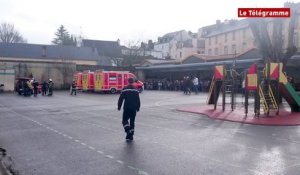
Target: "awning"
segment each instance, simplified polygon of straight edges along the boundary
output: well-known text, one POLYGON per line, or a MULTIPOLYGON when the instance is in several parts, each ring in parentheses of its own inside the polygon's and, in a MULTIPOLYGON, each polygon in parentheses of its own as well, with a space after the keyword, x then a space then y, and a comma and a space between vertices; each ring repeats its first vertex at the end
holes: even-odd
POLYGON ((212 62, 207 62, 199 63, 187 64, 167 65, 146 66, 144 67, 136 67, 136 70, 147 70, 151 71, 168 72, 187 71, 207 70, 210 70, 214 68, 214 66, 219 65, 231 66, 235 64, 236 64, 236 68, 247 68, 252 64, 261 60, 261 58, 256 58, 258 59, 250 59, 240 60, 236 60, 236 62, 233 60, 222 61, 212 62))

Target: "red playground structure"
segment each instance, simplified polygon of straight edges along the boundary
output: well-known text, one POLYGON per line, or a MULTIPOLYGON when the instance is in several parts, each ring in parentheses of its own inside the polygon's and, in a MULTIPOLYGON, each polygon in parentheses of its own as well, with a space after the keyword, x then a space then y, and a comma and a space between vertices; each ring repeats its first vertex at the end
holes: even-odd
POLYGON ((244 73, 244 80, 245 84, 242 94, 238 94, 238 80, 243 74, 238 72, 233 68, 228 69, 223 65, 217 65, 214 69, 214 73, 208 95, 207 106, 188 107, 177 109, 181 111, 204 114, 211 118, 229 121, 251 124, 272 125, 300 125, 300 97, 295 90, 282 70, 282 63, 267 63, 261 66, 255 63, 244 73), (237 105, 236 96, 241 95, 245 98, 242 105, 237 105), (220 94, 222 94, 222 109, 217 109, 220 94), (225 107, 229 104, 231 109, 229 110, 225 107), (283 98, 287 103, 286 104, 282 102, 283 98), (212 109, 211 105, 215 105, 212 109))

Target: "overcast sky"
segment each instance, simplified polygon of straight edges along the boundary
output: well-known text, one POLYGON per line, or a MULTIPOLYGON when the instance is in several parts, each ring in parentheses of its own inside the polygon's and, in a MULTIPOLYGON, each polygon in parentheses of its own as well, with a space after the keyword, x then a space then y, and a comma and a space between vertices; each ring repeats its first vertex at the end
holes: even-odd
MULTIPOLYGON (((15 25, 17 29, 29 43, 42 44, 50 44, 56 32, 60 25, 64 25, 70 34, 78 35, 82 34, 86 39, 105 40, 111 40, 115 41, 119 38, 124 45, 130 41, 146 41, 150 39, 156 41, 158 37, 170 32, 178 31, 183 29, 195 32, 200 28, 206 25, 212 25, 218 18, 222 21, 226 19, 237 19, 237 8, 241 7, 283 7, 285 0, 0 0, 0 23, 7 22, 15 25)), ((291 2, 300 2, 300 0, 295 0, 291 2)))

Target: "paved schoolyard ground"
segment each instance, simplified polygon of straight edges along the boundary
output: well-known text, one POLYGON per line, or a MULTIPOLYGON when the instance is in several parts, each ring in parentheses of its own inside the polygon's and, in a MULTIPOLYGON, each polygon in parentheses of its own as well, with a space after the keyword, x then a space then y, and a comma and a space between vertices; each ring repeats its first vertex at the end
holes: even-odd
POLYGON ((141 110, 137 115, 135 140, 127 144, 124 139, 125 135, 121 125, 121 112, 116 110, 118 95, 103 94, 80 93, 76 96, 70 96, 67 91, 54 92, 54 97, 25 97, 14 94, 0 94, 0 147, 6 148, 14 161, 17 170, 23 175, 84 174, 88 175, 99 174, 118 174, 122 175, 141 174, 165 175, 173 174, 195 175, 202 174, 226 175, 230 174, 265 175, 300 174, 300 128, 296 126, 284 127, 250 125, 209 119, 201 115, 175 111, 178 107, 194 105, 205 105, 207 94, 201 93, 197 95, 184 95, 180 92, 146 91, 140 95, 142 104, 141 110))

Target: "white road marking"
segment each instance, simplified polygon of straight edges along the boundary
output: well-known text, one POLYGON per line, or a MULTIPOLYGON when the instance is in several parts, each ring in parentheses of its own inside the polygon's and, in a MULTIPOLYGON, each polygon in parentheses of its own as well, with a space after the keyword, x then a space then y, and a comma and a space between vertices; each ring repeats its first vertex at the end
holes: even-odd
POLYGON ((138 173, 140 175, 148 175, 148 173, 144 171, 139 170, 138 173))
MULTIPOLYGON (((58 134, 68 138, 71 139, 73 139, 73 137, 67 135, 52 128, 48 126, 42 124, 29 118, 18 113, 14 111, 13 112, 17 114, 23 118, 32 122, 36 123, 41 126, 58 134)), ((143 175, 148 175, 148 173, 144 171, 139 170, 139 169, 129 165, 127 165, 128 168, 132 170, 138 171, 138 174, 143 175)), ((115 131, 115 130, 100 126, 95 124, 95 126, 108 130, 116 132, 115 131)), ((105 157, 110 159, 114 159, 114 156, 110 155, 106 155, 105 157)), ((117 160, 114 162, 124 165, 124 162, 120 160, 117 160)), ((95 148, 91 146, 87 147, 92 150, 95 150, 95 148)), ((98 150, 97 152, 100 154, 104 154, 104 152, 98 150)), ((75 142, 79 143, 80 141, 76 139, 75 142)), ((81 143, 81 144, 86 146, 86 144, 82 142, 81 143)))
POLYGON ((132 166, 128 165, 127 167, 130 169, 134 170, 138 169, 132 166))
POLYGON ((104 156, 110 159, 113 159, 114 157, 110 155, 109 155, 104 156))
POLYGON ((94 150, 95 150, 95 148, 91 146, 89 146, 89 149, 94 150))
POLYGON ((99 149, 97 152, 101 154, 104 154, 104 152, 100 151, 99 149))
POLYGON ((117 160, 117 162, 123 165, 125 163, 123 161, 119 160, 117 160))

